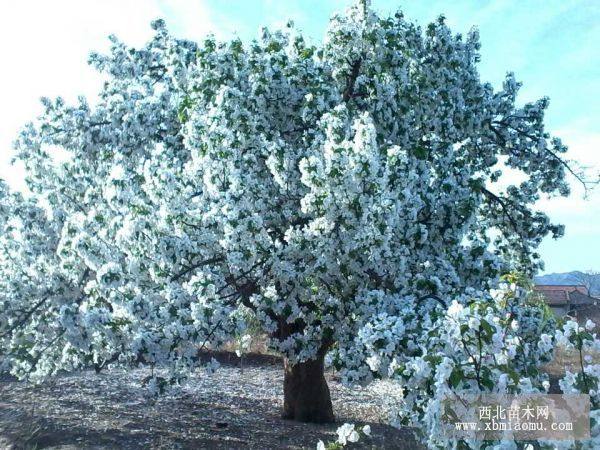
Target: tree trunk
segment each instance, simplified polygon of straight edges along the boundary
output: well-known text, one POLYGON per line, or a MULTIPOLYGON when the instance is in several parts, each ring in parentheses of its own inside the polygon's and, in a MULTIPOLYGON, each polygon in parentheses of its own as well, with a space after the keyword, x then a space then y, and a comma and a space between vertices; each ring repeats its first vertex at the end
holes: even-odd
POLYGON ((283 419, 317 423, 329 423, 334 421, 333 409, 329 389, 324 376, 324 362, 325 350, 318 352, 316 359, 292 365, 284 358, 284 404, 283 419))

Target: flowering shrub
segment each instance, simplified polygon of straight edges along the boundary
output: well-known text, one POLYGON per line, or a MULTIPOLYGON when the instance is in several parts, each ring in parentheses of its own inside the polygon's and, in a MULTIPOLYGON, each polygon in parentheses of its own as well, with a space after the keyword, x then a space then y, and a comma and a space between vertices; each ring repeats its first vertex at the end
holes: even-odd
POLYGON ((584 443, 546 442, 542 448, 596 448, 600 440, 600 398, 599 394, 600 364, 593 364, 589 354, 600 351, 600 340, 591 331, 594 325, 590 320, 584 328, 570 320, 560 327, 546 305, 532 294, 521 276, 513 275, 504 276, 502 287, 487 298, 467 297, 454 301, 446 308, 437 303, 432 307, 414 305, 414 312, 426 326, 422 331, 411 326, 412 315, 407 314, 395 319, 389 316, 381 318, 382 326, 370 324, 354 340, 356 351, 370 354, 361 369, 347 368, 345 376, 348 381, 384 376, 396 378, 405 398, 391 418, 391 424, 414 426, 424 443, 431 448, 517 448, 514 442, 481 442, 449 441, 442 431, 442 402, 448 395, 473 392, 507 394, 546 393, 550 387, 548 376, 541 370, 543 365, 551 360, 555 346, 562 345, 579 353, 582 370, 577 373, 568 372, 559 384, 564 393, 588 393, 591 399, 592 440, 584 443))
POLYGON ((344 448, 349 443, 355 443, 359 441, 361 436, 368 437, 371 435, 371 429, 369 425, 366 425, 359 429, 356 428, 354 424, 345 423, 336 430, 338 437, 336 441, 326 444, 322 441, 317 442, 317 450, 338 450, 344 448))
POLYGON ((600 362, 598 358, 600 351, 600 338, 597 333, 591 332, 598 327, 589 319, 584 327, 573 321, 567 321, 561 329, 557 330, 555 337, 555 343, 564 347, 568 350, 575 351, 579 358, 580 371, 572 372, 568 369, 565 376, 559 382, 560 389, 566 394, 589 394, 591 403, 590 414, 591 433, 592 439, 587 442, 576 445, 571 443, 557 442, 550 443, 556 448, 563 449, 571 448, 594 449, 600 448, 600 362))

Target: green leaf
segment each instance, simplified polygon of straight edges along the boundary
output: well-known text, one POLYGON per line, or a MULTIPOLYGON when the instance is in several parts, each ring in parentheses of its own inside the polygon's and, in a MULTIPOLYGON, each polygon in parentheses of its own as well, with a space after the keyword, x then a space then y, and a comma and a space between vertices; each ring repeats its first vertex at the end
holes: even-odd
POLYGON ((449 379, 449 380, 451 387, 456 388, 464 378, 464 375, 460 369, 461 368, 454 368, 451 373, 449 379))
POLYGON ((417 147, 413 150, 413 152, 414 156, 418 159, 423 160, 427 159, 428 153, 427 149, 421 146, 417 147))

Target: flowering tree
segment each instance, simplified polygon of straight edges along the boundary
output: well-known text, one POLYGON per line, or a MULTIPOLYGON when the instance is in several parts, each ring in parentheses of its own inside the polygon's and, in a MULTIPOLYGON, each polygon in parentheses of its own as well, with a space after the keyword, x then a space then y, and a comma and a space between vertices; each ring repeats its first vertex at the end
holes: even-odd
MULTIPOLYGON (((600 447, 600 366, 598 359, 600 352, 600 338, 596 332, 599 328, 589 319, 584 327, 571 320, 559 324, 545 302, 535 294, 526 280, 515 274, 503 276, 499 289, 492 291, 492 299, 473 297, 452 302, 447 308, 439 304, 409 306, 401 316, 394 318, 393 334, 383 332, 384 327, 371 323, 358 333, 354 346, 368 355, 369 377, 390 377, 404 393, 402 402, 390 409, 390 422, 395 426, 412 425, 417 437, 430 449, 478 449, 487 448, 512 450, 534 448, 547 450, 596 449, 600 447), (575 356, 574 368, 567 369, 558 384, 563 394, 588 394, 590 403, 590 440, 561 440, 515 441, 504 435, 502 440, 456 439, 444 428, 445 400, 461 398, 467 402, 477 394, 542 394, 550 392, 550 379, 543 366, 551 361, 556 347, 575 356)), ((319 442, 316 449, 343 449, 348 442, 356 442, 360 436, 354 425, 345 424, 337 430, 338 440, 327 444, 319 442)), ((370 429, 362 434, 370 435, 370 429)), ((358 372, 345 369, 354 374, 358 372)))
POLYGON ((452 34, 441 18, 423 30, 401 16, 378 17, 364 0, 332 19, 322 46, 310 46, 293 26, 273 34, 264 28, 259 40, 220 42, 211 37, 199 44, 170 37, 162 21, 154 21, 155 36, 145 47, 133 50, 113 37, 110 55, 91 55, 91 63, 107 76, 94 107, 82 99, 71 107, 62 100, 44 100, 45 114, 23 130, 16 144, 17 156, 27 166, 27 184, 40 204, 3 193, 2 213, 19 220, 20 232, 1 248, 3 260, 17 258, 2 271, 0 338, 13 374, 41 377, 60 370, 93 365, 98 370, 112 363, 142 362, 168 369, 167 376, 147 380, 155 391, 177 382, 199 363, 199 349, 216 347, 245 331, 247 314, 252 314, 285 358, 284 417, 306 421, 332 421, 332 404, 323 374, 325 355, 329 352, 347 379, 363 379, 382 369, 381 352, 401 349, 406 326, 420 333, 428 324, 413 312, 425 304, 447 304, 485 293, 510 266, 531 273, 542 264, 535 249, 545 235, 561 236, 563 230, 531 207, 541 194, 567 194, 565 146, 543 129, 547 98, 519 107, 514 104, 519 85, 509 73, 500 92, 480 80, 476 68, 480 49, 476 30, 465 38, 452 34), (522 171, 524 182, 504 188, 504 168, 522 171), (69 156, 61 163, 53 162, 52 153, 59 148, 69 156))

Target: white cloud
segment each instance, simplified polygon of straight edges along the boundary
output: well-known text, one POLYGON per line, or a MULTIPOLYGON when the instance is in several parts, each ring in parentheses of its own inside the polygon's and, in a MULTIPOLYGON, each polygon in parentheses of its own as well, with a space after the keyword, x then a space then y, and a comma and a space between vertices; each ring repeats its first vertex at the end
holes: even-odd
MULTIPOLYGON (((560 197, 538 201, 538 207, 547 213, 554 222, 565 224, 565 236, 557 241, 547 238, 541 246, 541 252, 547 264, 546 272, 557 272, 589 268, 598 269, 598 263, 597 256, 600 250, 600 241, 598 237, 600 218, 600 189, 596 189, 589 193, 588 197, 584 199, 584 188, 571 176, 572 193, 568 198, 560 197)), ((585 128, 584 124, 580 124, 571 128, 556 132, 569 147, 567 158, 578 161, 582 166, 587 166, 591 178, 599 173, 600 167, 600 134, 577 131, 585 128)))
POLYGON ((105 51, 108 47, 107 35, 114 34, 130 45, 140 46, 151 37, 152 31, 149 24, 154 18, 165 17, 177 35, 197 39, 209 31, 215 31, 204 2, 180 0, 170 1, 150 0, 94 0, 90 1, 70 0, 37 1, 33 0, 20 0, 0 3, 0 16, 3 20, 0 29, 0 53, 3 59, 3 67, 0 75, 0 177, 4 178, 15 188, 22 188, 24 174, 21 169, 8 166, 12 153, 12 144, 21 126, 33 119, 40 113, 39 98, 43 96, 53 97, 61 95, 71 102, 80 94, 92 99, 101 87, 101 76, 86 64, 90 51, 105 51))
MULTIPOLYGON (((538 206, 560 221, 567 221, 572 223, 571 228, 579 228, 583 227, 587 230, 591 226, 597 228, 600 221, 600 186, 588 192, 587 198, 584 197, 585 191, 580 183, 574 177, 569 175, 569 180, 573 191, 569 197, 560 197, 540 200, 538 206)), ((597 179, 600 169, 600 133, 588 133, 577 131, 577 127, 572 129, 558 130, 555 134, 560 137, 569 147, 566 157, 578 163, 584 168, 589 179, 597 179)))
POLYGON ((208 7, 208 2, 204 0, 154 0, 160 12, 159 16, 166 19, 168 28, 178 37, 194 41, 201 41, 209 32, 219 38, 223 38, 232 34, 235 32, 231 19, 222 15, 216 16, 216 12, 211 8, 208 7))

